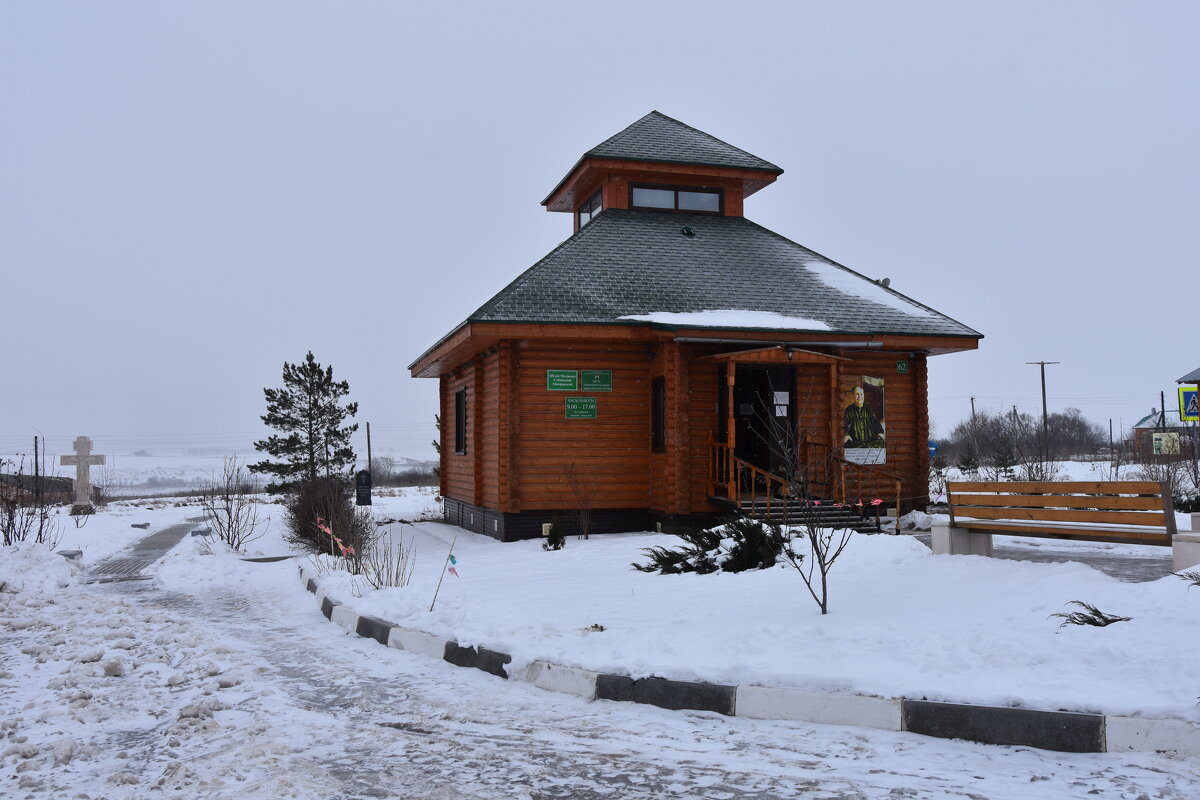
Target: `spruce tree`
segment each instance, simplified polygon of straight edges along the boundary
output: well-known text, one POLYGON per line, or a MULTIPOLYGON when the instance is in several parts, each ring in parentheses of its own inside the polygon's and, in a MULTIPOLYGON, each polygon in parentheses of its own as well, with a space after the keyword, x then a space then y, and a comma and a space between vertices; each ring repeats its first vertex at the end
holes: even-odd
POLYGON ((346 419, 357 414, 357 403, 340 404, 349 391, 348 381, 334 382, 332 367, 324 367, 315 361, 311 351, 302 364, 283 364, 283 387, 278 389, 264 388, 268 412, 261 419, 269 427, 281 431, 253 444, 255 448, 276 460, 267 460, 247 466, 251 472, 270 474, 279 479, 268 484, 265 489, 270 493, 293 492, 303 483, 327 476, 347 477, 357 461, 349 439, 358 429, 357 423, 343 426, 346 419))

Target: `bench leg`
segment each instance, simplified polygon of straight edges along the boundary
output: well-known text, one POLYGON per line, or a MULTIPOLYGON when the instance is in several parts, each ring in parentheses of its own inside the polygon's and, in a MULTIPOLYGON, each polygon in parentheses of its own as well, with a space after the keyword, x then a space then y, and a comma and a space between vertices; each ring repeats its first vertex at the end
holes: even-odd
POLYGON ((950 526, 946 523, 935 523, 932 527, 932 549, 934 554, 952 554, 975 555, 987 557, 992 557, 992 534, 972 533, 966 529, 950 526))
POLYGON ((1173 568, 1175 572, 1191 569, 1200 563, 1200 534, 1179 532, 1175 534, 1172 540, 1173 568))

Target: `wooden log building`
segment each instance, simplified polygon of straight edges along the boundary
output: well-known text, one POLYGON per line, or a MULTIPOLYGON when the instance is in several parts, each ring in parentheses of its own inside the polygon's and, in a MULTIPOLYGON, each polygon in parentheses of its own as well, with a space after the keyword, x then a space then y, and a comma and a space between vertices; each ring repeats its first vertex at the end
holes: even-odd
POLYGON ((518 277, 412 363, 412 376, 440 380, 441 484, 446 521, 505 540, 537 537, 555 519, 570 527, 580 507, 588 507, 592 532, 640 531, 712 524, 723 512, 798 491, 806 497, 850 504, 878 499, 905 510, 926 503, 928 466, 927 358, 976 348, 982 334, 890 288, 887 281, 867 278, 744 218, 744 199, 775 181, 783 169, 656 111, 586 152, 542 203, 550 211, 571 213, 575 233, 518 277))

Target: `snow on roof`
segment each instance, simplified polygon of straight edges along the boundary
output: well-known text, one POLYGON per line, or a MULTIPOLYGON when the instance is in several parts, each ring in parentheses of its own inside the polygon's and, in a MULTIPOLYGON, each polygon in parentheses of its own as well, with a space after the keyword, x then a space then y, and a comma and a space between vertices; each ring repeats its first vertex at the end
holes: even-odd
POLYGON ((787 316, 773 312, 732 309, 716 309, 693 312, 674 312, 658 311, 645 314, 625 315, 621 319, 676 325, 722 328, 739 328, 826 331, 833 330, 824 321, 799 317, 787 316))
POLYGON ((831 263, 813 260, 805 264, 805 268, 813 272, 826 285, 839 291, 898 311, 906 315, 917 317, 930 317, 935 316, 934 312, 902 297, 869 280, 847 269, 831 263))

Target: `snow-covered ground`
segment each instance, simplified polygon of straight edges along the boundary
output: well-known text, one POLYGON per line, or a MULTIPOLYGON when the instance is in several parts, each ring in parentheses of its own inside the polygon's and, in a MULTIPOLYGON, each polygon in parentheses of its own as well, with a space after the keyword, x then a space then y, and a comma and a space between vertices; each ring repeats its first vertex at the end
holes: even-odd
MULTIPOLYGON (((157 565, 153 582, 85 586, 85 568, 112 552, 132 521, 149 521, 152 531, 195 513, 195 506, 104 510, 71 536, 87 553, 80 567, 29 544, 0 551, 0 794, 12 798, 359 798, 388 796, 443 798, 758 797, 1189 798, 1200 796, 1200 763, 1149 754, 1074 755, 987 746, 860 729, 748 720, 562 696, 387 648, 326 623, 297 579, 296 562, 251 563, 187 537, 157 565)), ((416 570, 410 587, 369 594, 347 576, 326 575, 356 605, 378 603, 404 624, 514 652, 668 674, 770 680, 838 689, 889 690, 945 680, 977 699, 1024 678, 1038 692, 1056 685, 1045 677, 1074 656, 1069 672, 1088 686, 1111 685, 1123 672, 1091 675, 1100 652, 1150 668, 1153 655, 1140 652, 1157 636, 1176 646, 1163 670, 1143 674, 1139 683, 1162 683, 1164 673, 1184 685, 1194 654, 1193 598, 1178 579, 1122 587, 1086 568, 930 556, 907 537, 860 537, 835 568, 832 614, 820 619, 794 576, 781 569, 753 574, 667 577, 634 573, 627 567, 642 546, 670 541, 654 534, 571 540, 562 552, 542 552, 537 542, 502 544, 435 523, 395 524, 390 532, 416 546, 416 570), (1059 631, 1045 614, 1080 594, 1136 618, 1109 628, 1059 631), (446 577, 434 613, 426 610, 454 537, 460 578, 446 577)), ((406 492, 376 501, 379 515, 408 518, 432 506, 432 496, 406 492)), ((258 549, 270 553, 286 547, 275 521, 258 549)), ((1120 688, 1122 704, 1149 696, 1133 685, 1120 688)), ((1008 700, 1031 701, 1022 689, 1008 700)))

